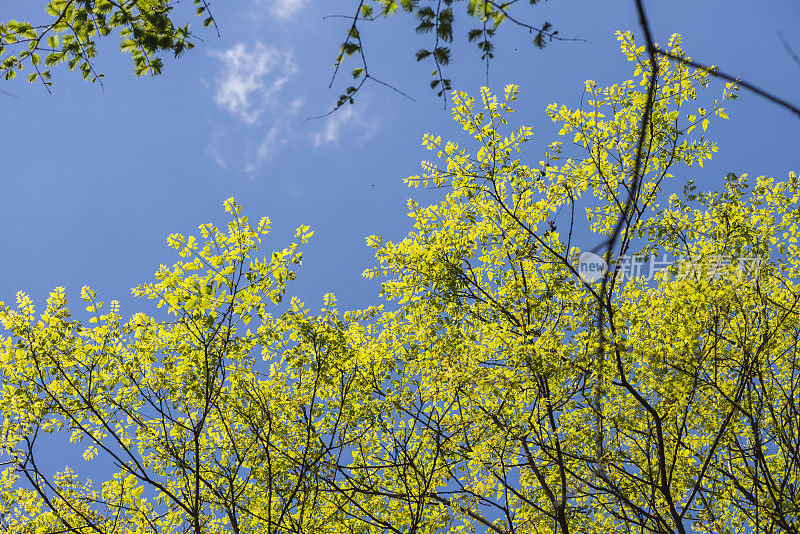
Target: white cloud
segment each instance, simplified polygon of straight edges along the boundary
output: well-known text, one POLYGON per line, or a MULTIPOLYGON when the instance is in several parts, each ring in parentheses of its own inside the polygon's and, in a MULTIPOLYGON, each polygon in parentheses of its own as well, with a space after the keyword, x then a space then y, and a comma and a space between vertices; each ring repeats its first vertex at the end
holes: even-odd
POLYGON ((227 167, 227 163, 223 157, 221 151, 219 147, 220 136, 219 134, 215 134, 206 149, 206 153, 210 156, 219 167, 226 169, 227 167))
POLYGON ((289 143, 293 136, 296 129, 297 115, 304 102, 303 98, 298 97, 294 99, 283 109, 283 113, 275 119, 272 125, 257 148, 246 156, 244 168, 245 172, 252 174, 265 162, 270 160, 278 150, 289 143))
POLYGON ((277 104, 277 94, 297 69, 293 64, 291 52, 282 52, 274 47, 268 47, 259 42, 249 51, 244 44, 240 43, 225 51, 211 52, 211 56, 223 62, 222 72, 215 82, 216 90, 214 97, 216 104, 226 110, 246 124, 251 125, 256 123, 267 108, 277 104))
POLYGON ((362 142, 368 140, 377 132, 380 122, 376 119, 367 119, 364 115, 365 104, 362 102, 360 106, 349 105, 335 112, 327 118, 327 124, 323 130, 313 135, 313 142, 315 149, 325 144, 331 144, 339 146, 339 141, 342 136, 350 137, 362 142))
POLYGON ((295 135, 297 115, 303 103, 303 98, 290 96, 285 87, 297 70, 290 52, 285 52, 258 42, 253 45, 237 44, 227 50, 212 52, 211 56, 223 62, 219 74, 213 83, 214 100, 218 107, 232 115, 237 121, 215 122, 206 151, 208 156, 220 167, 226 168, 234 161, 238 161, 245 172, 252 174, 265 162, 272 158, 280 148, 286 146, 295 135), (260 143, 251 141, 261 135, 258 131, 265 132, 260 143))
MULTIPOLYGON (((239 43, 226 50, 213 52, 212 56, 222 62, 218 75, 208 86, 212 89, 215 103, 226 117, 209 117, 212 128, 206 150, 207 157, 221 168, 238 168, 251 175, 280 152, 299 144, 311 144, 315 149, 329 144, 335 146, 362 143, 375 135, 379 127, 378 119, 369 116, 366 102, 360 101, 358 106, 347 106, 323 119, 318 131, 305 134, 298 134, 305 98, 290 90, 296 85, 292 79, 297 70, 291 53, 258 42, 250 45, 239 43)), ((319 126, 318 120, 311 123, 319 126)))
POLYGON ((288 19, 302 8, 306 0, 271 0, 271 12, 277 17, 284 20, 288 19))

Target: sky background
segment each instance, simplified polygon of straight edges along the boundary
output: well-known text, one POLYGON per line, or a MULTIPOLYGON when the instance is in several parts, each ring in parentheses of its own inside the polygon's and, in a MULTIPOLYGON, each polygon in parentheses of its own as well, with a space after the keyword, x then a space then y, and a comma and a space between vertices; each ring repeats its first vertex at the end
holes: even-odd
MULTIPOLYGON (((41 303, 53 287, 65 286, 74 305, 82 285, 91 285, 104 300, 120 299, 125 316, 137 311, 153 312, 152 303, 132 300, 129 288, 150 280, 159 263, 172 264, 178 257, 164 243, 170 232, 193 233, 200 223, 226 223, 222 202, 233 195, 253 220, 267 214, 275 227, 263 254, 285 247, 298 225, 309 224, 315 232, 292 292, 317 309, 324 293, 335 292, 343 309, 377 304, 378 283, 360 278, 374 260, 363 239, 371 233, 398 240, 410 230, 405 201, 412 196, 422 202, 436 200, 438 193, 407 189, 402 179, 420 172, 419 162, 430 155, 420 144, 425 131, 464 141, 460 128, 427 85, 432 67, 414 62, 413 51, 430 45, 430 37, 415 35, 411 18, 401 17, 361 26, 372 73, 414 97, 414 102, 376 84, 368 84, 355 103, 324 119, 303 121, 330 109, 346 83, 352 63, 334 88, 328 90, 335 54, 349 23, 326 15, 350 14, 356 5, 353 1, 273 0, 218 2, 212 6, 222 33, 197 29, 204 41, 177 61, 166 57, 163 76, 135 79, 130 58, 119 53, 113 40, 103 44, 95 66, 105 74, 104 88, 81 81, 78 74, 55 68, 52 94, 21 79, 0 86, 15 97, 1 95, 0 300, 11 304, 20 289, 41 303)), ((552 102, 578 107, 585 78, 609 85, 632 77, 632 70, 619 51, 613 31, 630 29, 640 36, 633 1, 553 0, 529 10, 526 21, 536 25, 548 19, 563 36, 587 39, 583 42, 555 42, 542 51, 532 48, 529 34, 508 25, 500 31, 488 82, 499 93, 507 83, 518 83, 522 91, 511 125, 532 125, 535 133, 524 158, 535 163, 556 134, 543 109, 552 102)), ((664 43, 673 32, 682 33, 686 52, 698 61, 713 64, 799 104, 800 69, 776 37, 779 30, 800 53, 800 5, 795 1, 675 1, 645 2, 656 41, 664 43)), ((694 178, 701 188, 715 188, 727 171, 784 178, 789 170, 799 170, 800 120, 774 105, 744 91, 727 109, 731 120, 714 122, 708 132, 720 145, 712 163, 677 178, 694 178)), ((478 51, 465 40, 468 25, 456 25, 455 59, 448 71, 455 88, 474 94, 487 82, 478 51)), ((42 21, 42 1, 2 0, 0 17, 42 21)), ((712 93, 720 94, 723 82, 716 81, 712 93)))

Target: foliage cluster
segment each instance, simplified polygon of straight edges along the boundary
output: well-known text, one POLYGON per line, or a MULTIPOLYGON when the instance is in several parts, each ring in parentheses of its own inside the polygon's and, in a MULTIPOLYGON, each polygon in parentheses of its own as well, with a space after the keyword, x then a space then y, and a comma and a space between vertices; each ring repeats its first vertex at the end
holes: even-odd
MULTIPOLYGON (((131 55, 136 75, 159 74, 164 66, 159 54, 166 52, 178 56, 195 45, 188 23, 177 24, 175 10, 181 2, 173 0, 49 0, 44 11, 52 20, 47 23, 37 25, 27 21, 9 20, 0 24, 0 72, 6 81, 13 78, 27 65, 33 71, 28 74, 28 80, 32 83, 39 81, 49 88, 51 84, 51 68, 65 62, 70 70, 79 70, 83 78, 95 82, 103 76, 95 70, 94 59, 97 53, 97 40, 118 32, 120 50, 131 55)), ((207 0, 192 0, 197 16, 202 18, 205 26, 214 24, 207 0)))
MULTIPOLYGON (((48 0, 44 10, 50 21, 42 23, 12 20, 0 23, 0 74, 7 80, 14 78, 25 68, 31 69, 27 80, 51 86, 51 68, 65 62, 70 70, 79 70, 83 78, 92 82, 99 81, 103 75, 95 67, 98 42, 114 33, 119 33, 119 50, 132 56, 136 76, 160 74, 164 65, 160 54, 170 53, 177 57, 194 46, 197 38, 190 30, 189 15, 178 0, 48 0)), ((451 89, 451 80, 443 73, 451 58, 457 3, 465 6, 466 17, 471 22, 466 41, 477 44, 482 59, 487 62, 494 57, 493 41, 497 29, 503 23, 510 23, 531 33, 533 47, 543 48, 553 39, 562 39, 548 21, 538 28, 525 23, 520 13, 541 1, 537 0, 502 2, 491 0, 360 0, 354 3, 354 14, 342 16, 351 20, 335 58, 334 79, 343 60, 356 55, 358 66, 350 71, 355 84, 348 86, 340 96, 336 108, 353 101, 355 95, 369 78, 384 84, 370 73, 366 60, 360 25, 404 14, 416 19, 415 33, 433 36, 432 44, 415 52, 416 61, 431 60, 434 66, 430 86, 443 99, 451 89)), ((192 0, 195 12, 205 27, 217 26, 208 0, 192 0)))

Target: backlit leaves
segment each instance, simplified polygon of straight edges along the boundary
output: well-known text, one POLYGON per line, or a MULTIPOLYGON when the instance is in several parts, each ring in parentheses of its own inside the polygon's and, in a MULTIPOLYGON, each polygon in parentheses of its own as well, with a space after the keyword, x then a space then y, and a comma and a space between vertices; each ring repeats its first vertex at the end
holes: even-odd
MULTIPOLYGON (((94 82, 101 80, 102 74, 95 69, 95 59, 99 40, 114 33, 118 34, 120 50, 132 56, 135 75, 159 74, 163 68, 162 53, 168 53, 176 57, 194 46, 193 37, 188 23, 178 24, 177 19, 185 15, 176 13, 179 3, 169 0, 161 0, 112 2, 108 0, 93 0, 77 2, 73 0, 49 0, 45 10, 51 19, 40 24, 10 20, 0 24, 0 69, 6 80, 13 78, 25 68, 34 70, 27 76, 31 82, 39 81, 50 87, 51 67, 65 62, 70 70, 78 70, 84 79, 94 82)), ((204 26, 213 26, 214 20, 206 0, 193 0, 196 15, 202 18, 204 26)))
MULTIPOLYGON (((445 71, 453 56, 453 43, 456 38, 456 18, 462 3, 452 0, 433 1, 427 0, 367 0, 359 3, 356 11, 350 16, 346 36, 335 59, 334 80, 341 62, 354 56, 359 66, 354 72, 368 72, 367 62, 364 52, 365 44, 359 32, 364 22, 374 23, 380 19, 405 14, 414 18, 414 32, 429 42, 413 53, 417 61, 431 61, 433 68, 429 84, 439 97, 446 99, 452 88, 452 80, 446 76, 445 71)), ((546 44, 561 38, 549 22, 545 22, 539 27, 525 23, 526 9, 538 2, 533 0, 528 4, 515 2, 503 3, 481 0, 469 0, 466 4, 466 19, 477 26, 467 31, 467 41, 477 46, 482 60, 488 61, 494 57, 494 38, 499 25, 509 23, 533 34, 532 43, 536 48, 544 48, 546 44)), ((352 103, 362 83, 345 91, 339 98, 334 110, 346 103, 352 103)))

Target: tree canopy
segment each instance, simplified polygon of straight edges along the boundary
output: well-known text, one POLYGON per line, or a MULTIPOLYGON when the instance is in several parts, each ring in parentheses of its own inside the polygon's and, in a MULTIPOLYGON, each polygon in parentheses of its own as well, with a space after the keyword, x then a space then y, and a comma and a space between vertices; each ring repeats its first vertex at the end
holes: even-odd
MULTIPOLYGON (((78 70, 84 79, 95 82, 104 76, 95 64, 98 42, 117 34, 121 52, 131 55, 136 76, 157 75, 163 71, 163 54, 178 56, 194 47, 198 37, 191 29, 192 16, 187 3, 171 0, 126 0, 119 2, 108 0, 49 0, 45 6, 42 22, 9 20, 0 24, 0 73, 8 81, 27 68, 29 81, 51 86, 52 68, 65 62, 70 70, 78 70)), ((361 24, 403 15, 416 19, 416 34, 431 34, 430 46, 412 51, 417 61, 430 60, 434 68, 429 86, 444 97, 451 89, 451 81, 444 70, 451 60, 455 20, 461 6, 471 26, 464 38, 477 46, 481 59, 488 62, 494 55, 493 39, 499 26, 508 23, 530 33, 533 47, 543 48, 554 39, 563 39, 548 21, 536 26, 526 23, 525 13, 541 0, 498 2, 491 0, 446 0, 437 2, 412 0, 361 0, 352 3, 353 13, 341 17, 351 20, 338 51, 334 55, 334 79, 343 62, 352 56, 356 66, 350 72, 355 84, 345 88, 335 107, 351 101, 367 79, 377 80, 369 72, 360 31, 361 24)), ((205 0, 192 0, 194 12, 205 27, 217 27, 210 4, 205 0)))
MULTIPOLYGON (((312 230, 301 226, 288 246, 271 253, 258 252, 271 221, 251 222, 232 198, 225 203, 228 226, 201 225, 199 237, 172 234, 168 242, 181 258, 132 291, 163 310, 123 319, 118 301, 107 304, 89 287, 81 292, 89 322, 74 319, 63 289, 55 289, 40 313, 26 294, 18 293, 16 307, 0 306, 5 335, 0 341, 1 409, 3 418, 0 521, 7 532, 198 533, 293 532, 699 533, 798 532, 800 528, 800 466, 798 230, 800 183, 792 171, 784 181, 729 173, 719 191, 698 192, 689 175, 717 152, 708 126, 725 118, 739 87, 730 82, 714 97, 709 72, 660 56, 653 100, 649 99, 650 58, 628 33, 617 35, 633 71, 633 78, 605 88, 587 80, 581 107, 552 104, 546 111, 561 131, 539 160, 524 154, 533 129, 511 126, 518 88, 510 84, 502 95, 453 93, 453 115, 467 133, 461 142, 427 134, 423 142, 436 158, 407 184, 444 192, 432 205, 407 204, 414 225, 400 242, 369 237, 377 261, 363 275, 380 280, 384 306, 340 312, 331 293, 318 313, 287 294, 312 230), (90 478, 75 465, 51 473, 44 467, 42 442, 48 434, 78 445, 95 468, 90 478), (588 228, 599 244, 595 252, 611 271, 601 287, 581 274, 589 248, 579 249, 577 236, 588 228), (639 119, 651 108, 639 159, 639 119), (618 231, 613 251, 604 246, 618 231)), ((679 36, 673 35, 664 51, 683 58, 679 36)))

